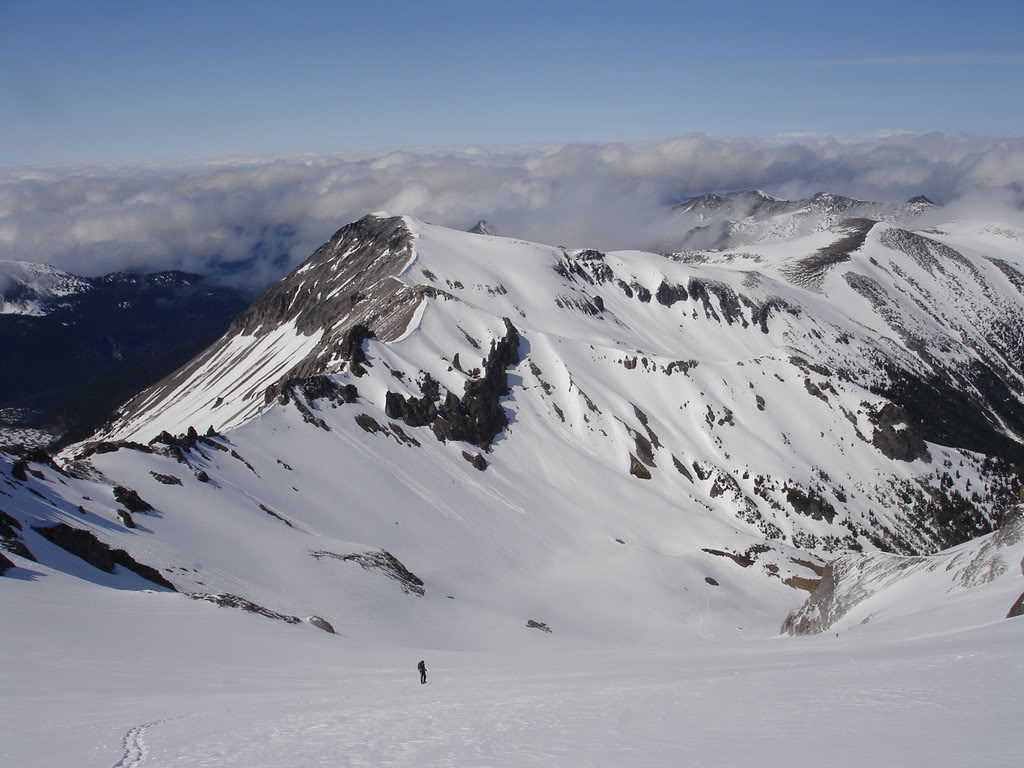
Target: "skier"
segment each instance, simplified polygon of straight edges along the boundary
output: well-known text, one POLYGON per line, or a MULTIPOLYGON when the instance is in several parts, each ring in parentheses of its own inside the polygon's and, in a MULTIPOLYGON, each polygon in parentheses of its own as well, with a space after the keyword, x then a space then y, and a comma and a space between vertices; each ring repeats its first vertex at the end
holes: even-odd
POLYGON ((420 674, 421 681, 420 679, 421 684, 425 684, 427 682, 426 673, 427 672, 424 660, 420 660, 417 667, 420 674))

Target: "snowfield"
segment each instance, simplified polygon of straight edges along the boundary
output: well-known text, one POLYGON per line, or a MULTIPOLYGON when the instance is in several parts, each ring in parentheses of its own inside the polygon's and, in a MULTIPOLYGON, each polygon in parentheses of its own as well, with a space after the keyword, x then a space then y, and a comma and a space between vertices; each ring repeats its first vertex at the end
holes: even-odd
POLYGON ((412 635, 405 644, 375 645, 161 594, 106 589, 55 575, 6 580, 0 598, 4 623, 0 760, 6 768, 148 766, 278 768, 322 766, 741 766, 790 766, 796 761, 834 766, 1019 766, 1015 734, 1024 692, 1024 619, 913 638, 861 626, 809 638, 695 636, 677 645, 578 650, 551 634, 525 635, 514 650, 470 651, 425 647, 412 635), (420 686, 414 665, 421 657, 428 663, 429 685, 420 686))

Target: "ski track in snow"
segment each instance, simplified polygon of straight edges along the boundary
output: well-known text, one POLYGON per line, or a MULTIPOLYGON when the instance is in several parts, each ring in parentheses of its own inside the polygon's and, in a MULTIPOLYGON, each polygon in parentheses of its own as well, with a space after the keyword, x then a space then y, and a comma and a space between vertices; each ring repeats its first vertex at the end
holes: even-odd
POLYGON ((146 762, 149 756, 150 749, 145 737, 151 727, 182 719, 181 717, 152 720, 132 727, 126 733, 122 741, 123 755, 119 761, 112 766, 112 768, 141 768, 146 762))
POLYGON ((150 721, 133 727, 128 730, 123 739, 123 747, 124 753, 122 757, 112 768, 137 768, 142 765, 148 755, 148 746, 145 740, 146 731, 152 726, 162 721, 150 721))

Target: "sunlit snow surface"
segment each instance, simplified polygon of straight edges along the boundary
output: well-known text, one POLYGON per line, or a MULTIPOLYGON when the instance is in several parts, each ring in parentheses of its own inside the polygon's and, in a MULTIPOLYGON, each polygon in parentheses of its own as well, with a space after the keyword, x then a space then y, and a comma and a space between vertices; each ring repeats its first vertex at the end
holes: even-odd
POLYGON ((525 635, 514 652, 426 649, 415 642, 382 646, 277 623, 167 595, 111 590, 42 575, 3 584, 0 611, 4 615, 0 762, 5 768, 147 766, 278 768, 317 766, 792 766, 1018 766, 1017 730, 1024 686, 1024 619, 912 639, 863 626, 809 639, 696 637, 677 647, 580 651, 550 635, 525 635), (421 687, 414 666, 421 657, 427 661, 430 683, 421 687))
POLYGON ((305 402, 326 430, 307 422, 297 405, 261 393, 319 340, 286 323, 268 333, 229 339, 161 409, 120 424, 119 436, 145 441, 161 431, 214 426, 226 433, 189 453, 190 464, 128 448, 91 457, 95 472, 72 478, 38 464, 42 477, 0 486, 0 506, 24 523, 23 539, 42 563, 19 559, 0 584, 0 767, 49 766, 556 766, 974 766, 1019 764, 1017 729, 1022 704, 1024 619, 1002 619, 1024 588, 1019 545, 998 580, 969 589, 955 588, 941 567, 871 596, 822 636, 795 639, 776 635, 785 616, 808 596, 782 579, 814 574, 799 558, 829 559, 836 550, 794 545, 796 534, 841 535, 840 523, 872 517, 911 538, 918 530, 884 483, 925 479, 948 460, 956 487, 989 492, 973 454, 930 443, 933 463, 886 459, 857 434, 872 429, 865 409, 880 402, 865 387, 799 367, 794 354, 859 371, 870 352, 908 358, 901 331, 931 341, 936 359, 970 359, 971 350, 948 342, 985 325, 962 296, 985 294, 991 322, 1020 306, 1020 292, 988 254, 1024 267, 1015 236, 962 224, 931 235, 962 250, 975 268, 951 258, 937 271, 883 245, 884 225, 871 232, 863 249, 806 289, 788 282, 786 266, 835 240, 835 234, 809 234, 793 252, 770 242, 689 261, 630 251, 605 255, 616 274, 655 293, 661 281, 716 280, 761 302, 780 295, 802 312, 775 311, 767 330, 716 321, 695 299, 671 307, 631 298, 614 283, 579 288, 552 268, 568 256, 556 247, 452 232, 411 221, 416 255, 400 271, 407 286, 429 283, 443 292, 416 305, 403 335, 367 341, 367 375, 336 374, 335 381, 359 385, 357 403, 305 402), (521 362, 508 370, 512 394, 501 401, 511 425, 496 438, 482 474, 462 457, 467 444, 438 442, 428 427, 404 427, 405 442, 387 427, 384 398, 389 391, 417 397, 420 370, 457 393, 476 367, 508 316, 521 331, 521 362), (325 617, 337 636, 159 592, 130 572, 102 573, 45 541, 30 528, 59 521, 81 528, 159 570, 183 592, 232 592, 285 615, 325 617), (784 513, 782 491, 754 492, 760 473, 805 487, 823 477, 851 491, 834 523, 784 513), (310 552, 357 553, 387 549, 426 583, 424 597, 411 596, 382 574, 310 552), (736 515, 745 495, 785 534, 749 568, 706 549, 741 553, 766 539, 756 522, 736 515), (888 290, 883 304, 909 327, 896 327, 842 276, 855 268, 888 290), (112 485, 131 487, 155 507, 126 528, 118 521, 112 485), (628 473, 645 423, 658 436, 648 481, 628 473), (596 316, 555 303, 583 299, 602 294, 605 310, 596 316), (739 496, 714 491, 725 475, 736 476, 739 496), (415 665, 426 659, 431 683, 420 687, 415 665), (355 419, 370 416, 386 429, 366 432, 355 419), (525 627, 530 618, 551 625, 551 634, 525 627), (834 386, 823 398, 804 381, 834 386), (698 367, 666 371, 693 358, 698 367))

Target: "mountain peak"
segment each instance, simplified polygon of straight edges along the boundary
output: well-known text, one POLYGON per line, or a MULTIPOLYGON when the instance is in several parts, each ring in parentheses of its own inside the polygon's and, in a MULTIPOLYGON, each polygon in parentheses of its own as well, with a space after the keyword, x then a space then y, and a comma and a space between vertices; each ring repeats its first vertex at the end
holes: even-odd
POLYGON ((467 230, 468 233, 492 236, 497 234, 488 221, 484 219, 479 219, 472 227, 467 230))

